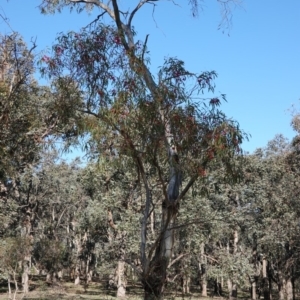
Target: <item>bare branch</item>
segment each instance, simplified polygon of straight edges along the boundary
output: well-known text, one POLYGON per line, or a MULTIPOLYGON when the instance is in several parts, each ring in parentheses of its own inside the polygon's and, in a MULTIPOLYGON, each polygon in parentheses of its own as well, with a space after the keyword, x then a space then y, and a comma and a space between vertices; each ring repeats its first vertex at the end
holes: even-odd
POLYGON ((194 183, 198 178, 200 176, 197 174, 193 176, 189 181, 178 197, 176 200, 176 203, 178 203, 185 195, 188 191, 189 189, 194 183))
POLYGON ((148 39, 149 35, 150 34, 147 34, 145 40, 143 47, 142 56, 142 61, 144 61, 144 56, 146 49, 148 39))
POLYGON ((108 222, 109 226, 115 230, 117 229, 117 227, 113 220, 113 218, 111 210, 108 210, 108 222))
POLYGON ((169 268, 178 261, 185 256, 189 255, 187 254, 189 253, 182 253, 169 263, 168 268, 169 268))
POLYGON ((70 0, 71 3, 81 3, 92 4, 101 8, 108 13, 113 20, 115 20, 115 15, 113 11, 113 10, 110 9, 109 6, 98 0, 70 0))
POLYGON ((97 6, 100 6, 100 1, 98 0, 70 0, 71 3, 80 3, 93 4, 97 6))
POLYGON ((7 16, 6 18, 4 11, 2 15, 0 12, 0 18, 4 19, 3 20, 7 25, 14 34, 15 32, 11 26, 9 22, 7 16))
POLYGON ((94 23, 95 23, 103 16, 108 12, 106 11, 104 11, 104 12, 97 16, 97 18, 95 19, 86 26, 83 28, 88 28, 90 26, 94 23))
MULTIPOLYGON (((148 3, 155 1, 159 1, 157 0, 141 0, 138 4, 133 10, 130 15, 128 22, 128 26, 131 27, 131 23, 133 18, 135 14, 144 4, 148 3)), ((154 3, 150 3, 152 4, 154 3)))
POLYGON ((58 219, 57 223, 55 227, 56 228, 57 228, 64 214, 67 209, 67 207, 65 207, 60 216, 58 219))

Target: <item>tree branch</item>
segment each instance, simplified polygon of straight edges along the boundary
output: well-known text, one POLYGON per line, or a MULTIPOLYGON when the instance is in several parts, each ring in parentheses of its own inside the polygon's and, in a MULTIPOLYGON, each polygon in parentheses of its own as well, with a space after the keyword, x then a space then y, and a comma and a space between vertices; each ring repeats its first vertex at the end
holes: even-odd
POLYGON ((178 256, 168 264, 168 268, 169 268, 183 257, 188 255, 188 253, 183 253, 178 256))
POLYGON ((185 195, 188 191, 189 189, 194 183, 198 178, 200 176, 197 174, 193 176, 182 191, 181 192, 175 202, 176 203, 178 203, 185 195))
POLYGON ((70 0, 71 3, 80 3, 93 4, 101 8, 108 13, 113 20, 115 20, 115 16, 113 11, 110 9, 108 5, 106 5, 102 2, 98 0, 70 0))
POLYGON ((138 4, 133 10, 130 15, 128 22, 128 24, 126 24, 130 27, 129 28, 131 27, 131 23, 134 16, 137 11, 146 3, 152 2, 155 1, 159 1, 157 0, 141 0, 138 4))
POLYGON ((122 23, 121 19, 120 18, 120 11, 118 5, 117 0, 112 0, 113 8, 114 10, 114 14, 115 18, 114 19, 116 23, 121 40, 124 47, 128 52, 129 48, 129 47, 127 42, 125 38, 124 29, 125 26, 126 28, 126 25, 122 23))

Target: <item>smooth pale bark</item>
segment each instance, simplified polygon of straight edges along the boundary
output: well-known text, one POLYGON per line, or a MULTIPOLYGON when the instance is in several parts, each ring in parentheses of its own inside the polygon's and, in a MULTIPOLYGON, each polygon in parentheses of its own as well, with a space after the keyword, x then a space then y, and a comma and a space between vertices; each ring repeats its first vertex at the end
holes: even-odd
POLYGON ((29 277, 28 272, 29 274, 29 268, 28 263, 26 260, 23 264, 23 268, 22 281, 23 290, 24 294, 28 293, 29 291, 29 277))
POLYGON ((74 281, 74 285, 79 285, 80 283, 80 274, 78 273, 80 273, 77 269, 76 271, 76 276, 74 281))
POLYGON ((228 299, 233 299, 233 284, 231 279, 228 279, 227 282, 228 295, 228 299))
POLYGON ((289 278, 288 280, 287 278, 286 285, 286 300, 293 300, 293 286, 291 278, 289 278))
POLYGON ((126 287, 125 270, 125 262, 120 260, 118 263, 117 274, 117 297, 120 298, 124 298, 126 295, 126 287))
POLYGON ((23 222, 23 226, 21 230, 21 237, 24 238, 25 244, 24 242, 23 249, 22 249, 24 254, 23 261, 19 262, 22 268, 22 283, 24 295, 25 294, 29 292, 29 268, 31 260, 31 246, 29 242, 28 241, 32 239, 31 232, 31 227, 32 229, 31 221, 32 221, 30 217, 26 215, 23 222))
MULTIPOLYGON (((116 233, 115 239, 120 242, 119 243, 119 247, 118 260, 116 274, 115 279, 115 283, 117 287, 117 292, 116 296, 119 298, 124 298, 126 295, 126 282, 127 282, 125 274, 125 260, 126 238, 126 233, 125 231, 123 232, 119 230, 117 225, 114 222, 112 213, 109 209, 108 212, 108 223, 112 230, 116 233)), ((111 234, 110 238, 113 239, 113 237, 111 234)))
POLYGON ((252 280, 251 287, 251 298, 252 300, 256 300, 257 296, 256 293, 256 289, 257 285, 255 279, 253 282, 252 280))
POLYGON ((119 232, 117 238, 120 241, 119 246, 120 247, 118 257, 117 276, 117 297, 120 298, 124 298, 126 295, 126 290, 127 280, 125 272, 125 262, 126 232, 119 232))
POLYGON ((15 300, 16 298, 17 293, 19 289, 18 288, 18 284, 16 279, 16 275, 14 271, 13 272, 13 279, 15 287, 14 295, 12 297, 11 282, 11 278, 9 274, 8 281, 8 289, 9 299, 15 300))
POLYGON ((183 294, 189 294, 190 292, 190 282, 191 280, 189 272, 188 274, 184 274, 183 277, 183 294))
POLYGON ((10 295, 11 295, 11 291, 10 278, 10 274, 8 277, 8 288, 9 298, 11 298, 10 295))
MULTIPOLYGON (((85 280, 85 284, 88 284, 92 279, 92 275, 93 273, 91 269, 92 253, 90 252, 87 254, 85 259, 84 260, 81 256, 82 253, 84 248, 88 243, 89 236, 89 232, 87 231, 82 235, 80 234, 74 237, 73 243, 76 245, 76 260, 74 269, 71 269, 70 276, 72 280, 74 280, 74 285, 79 285, 80 283, 80 276, 82 276, 85 280)), ((75 222, 71 223, 75 229, 75 222)))

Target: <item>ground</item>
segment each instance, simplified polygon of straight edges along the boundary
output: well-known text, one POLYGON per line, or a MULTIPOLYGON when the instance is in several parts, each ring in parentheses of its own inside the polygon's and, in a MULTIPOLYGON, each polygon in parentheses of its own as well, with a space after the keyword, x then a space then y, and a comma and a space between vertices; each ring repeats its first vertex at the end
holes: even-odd
MULTIPOLYGON (((89 286, 83 285, 76 286, 72 283, 68 282, 60 282, 54 285, 50 285, 45 282, 45 280, 34 278, 36 279, 30 281, 30 292, 24 296, 23 293, 17 293, 15 300, 25 299, 54 300, 64 299, 71 300, 82 300, 86 299, 93 300, 113 300, 118 299, 115 297, 116 291, 112 290, 107 290, 101 282, 94 282, 88 285, 89 286)), ((137 286, 130 286, 127 295, 126 299, 139 300, 143 300, 143 293, 142 289, 137 286)), ((167 295, 164 299, 170 299, 175 300, 184 299, 195 300, 201 298, 198 293, 193 293, 193 295, 188 295, 182 296, 181 293, 174 293, 171 295, 167 295)), ((8 299, 7 287, 4 281, 0 287, 0 300, 8 299)), ((206 300, 210 300, 209 298, 205 298, 206 300)), ((13 300, 13 294, 11 298, 13 300)), ((213 299, 216 300, 216 297, 213 299)))

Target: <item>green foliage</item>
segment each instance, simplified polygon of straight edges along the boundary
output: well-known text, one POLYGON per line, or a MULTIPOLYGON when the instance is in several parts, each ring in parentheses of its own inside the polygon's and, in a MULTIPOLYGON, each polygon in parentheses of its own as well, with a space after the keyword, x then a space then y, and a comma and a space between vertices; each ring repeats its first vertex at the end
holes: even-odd
POLYGON ((32 241, 31 239, 18 237, 12 238, 6 238, 1 240, 0 245, 0 279, 8 279, 9 276, 13 274, 20 274, 21 272, 20 263, 23 259, 28 253, 27 250, 31 247, 32 241))

